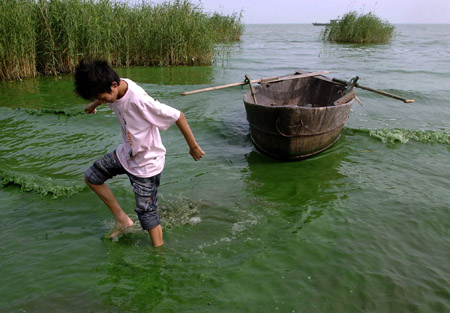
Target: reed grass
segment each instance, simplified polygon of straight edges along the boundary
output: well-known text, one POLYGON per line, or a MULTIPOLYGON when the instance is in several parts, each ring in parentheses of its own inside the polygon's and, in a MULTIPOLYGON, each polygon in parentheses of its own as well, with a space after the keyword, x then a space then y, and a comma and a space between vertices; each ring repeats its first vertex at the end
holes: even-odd
POLYGON ((177 0, 156 5, 146 0, 133 5, 113 0, 0 0, 0 80, 18 79, 35 76, 39 73, 49 75, 72 73, 81 58, 100 58, 108 60, 113 66, 135 66, 206 65, 211 63, 215 56, 215 49, 219 43, 234 41, 239 39, 243 32, 242 15, 205 14, 200 6, 195 5, 188 0, 177 0))
POLYGON ((330 25, 326 26, 322 34, 322 40, 331 41, 342 43, 388 43, 392 39, 394 32, 394 26, 387 22, 383 21, 372 13, 358 15, 356 12, 350 12, 346 14, 339 20, 331 22, 330 25))
POLYGON ((35 61, 36 54, 35 43, 36 39, 35 28, 35 11, 33 2, 26 0, 0 0, 0 80, 15 80, 27 77, 32 77, 36 76, 35 61))
POLYGON ((228 16, 224 16, 217 13, 215 13, 209 18, 210 26, 214 29, 217 40, 221 42, 235 41, 239 40, 243 32, 244 28, 243 24, 241 23, 242 17, 242 10, 239 15, 236 13, 228 16))

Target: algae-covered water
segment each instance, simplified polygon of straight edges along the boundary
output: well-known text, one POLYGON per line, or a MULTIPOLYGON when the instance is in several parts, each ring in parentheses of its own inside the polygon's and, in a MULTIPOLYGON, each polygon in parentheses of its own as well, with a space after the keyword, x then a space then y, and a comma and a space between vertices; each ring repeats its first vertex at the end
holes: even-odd
MULTIPOLYGON (((96 159, 120 143, 119 124, 105 105, 96 116, 83 113, 86 102, 74 96, 72 78, 68 76, 0 83, 0 259, 0 312, 379 312, 450 312, 450 126, 450 25, 396 25, 397 34, 392 43, 384 45, 343 45, 319 41, 321 28, 308 25, 248 25, 241 42, 233 44, 229 56, 210 67, 183 67, 118 69, 119 75, 135 80, 152 96, 183 111, 207 156, 195 163, 189 155, 186 143, 175 126, 162 134, 168 153, 160 191, 160 213, 163 220, 165 248, 152 248, 148 236, 138 225, 116 242, 102 238, 115 225, 111 213, 83 183, 83 172, 96 159), (179 92, 244 80, 245 72, 253 79, 290 73, 297 69, 334 71, 328 76, 348 79, 359 74, 361 84, 416 99, 409 104, 363 91, 357 93, 365 106, 355 103, 341 138, 331 149, 305 161, 284 163, 262 156, 251 143, 242 98, 247 89, 238 87, 184 97, 179 92)), ((110 185, 124 209, 134 220, 134 197, 126 177, 113 180, 110 185)))

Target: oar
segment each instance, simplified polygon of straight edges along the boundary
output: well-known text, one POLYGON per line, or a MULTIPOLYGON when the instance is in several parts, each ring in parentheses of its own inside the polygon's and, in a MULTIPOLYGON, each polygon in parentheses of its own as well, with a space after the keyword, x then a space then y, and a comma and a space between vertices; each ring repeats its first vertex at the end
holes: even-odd
POLYGON ((181 93, 181 95, 189 95, 204 92, 216 90, 226 88, 243 85, 250 83, 250 84, 261 83, 261 82, 266 83, 281 82, 279 81, 289 80, 307 77, 322 75, 327 74, 332 72, 330 71, 323 71, 319 72, 300 74, 296 74, 284 76, 276 76, 272 77, 264 78, 248 81, 247 79, 241 82, 231 83, 229 84, 212 87, 191 91, 181 93))
MULTIPOLYGON (((416 101, 413 99, 409 99, 405 98, 386 92, 368 87, 362 86, 357 83, 353 86, 360 88, 364 90, 370 91, 378 94, 393 98, 399 100, 403 101, 405 103, 412 103, 416 101)), ((333 78, 332 80, 339 83, 346 85, 350 84, 350 83, 344 80, 333 78)))

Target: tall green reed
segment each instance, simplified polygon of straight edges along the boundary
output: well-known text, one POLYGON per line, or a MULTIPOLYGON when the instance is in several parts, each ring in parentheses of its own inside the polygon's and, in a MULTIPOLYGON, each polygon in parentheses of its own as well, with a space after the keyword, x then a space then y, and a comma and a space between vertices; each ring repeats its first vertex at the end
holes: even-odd
POLYGON ((370 13, 363 15, 359 15, 355 12, 350 12, 346 14, 339 20, 331 22, 324 30, 322 34, 322 39, 324 40, 342 43, 387 43, 392 39, 394 32, 394 26, 387 22, 383 21, 372 13, 370 13))
POLYGON ((240 39, 240 37, 243 33, 244 27, 242 23, 242 19, 243 15, 241 10, 239 16, 237 13, 227 16, 221 15, 217 13, 213 13, 209 20, 210 24, 214 31, 216 36, 220 42, 236 41, 240 39))
POLYGON ((100 58, 108 60, 113 66, 154 65, 158 66, 179 65, 202 65, 211 64, 215 54, 215 49, 218 43, 238 40, 243 31, 241 18, 236 15, 226 16, 216 14, 210 15, 203 12, 201 7, 193 4, 187 0, 178 0, 155 5, 145 0, 135 5, 113 0, 3 0, 0 4, 1 29, 0 50, 0 80, 13 79, 35 76, 37 72, 49 75, 56 75, 60 73, 72 73, 81 58, 100 58), (17 31, 4 36, 9 28, 17 31), (15 24, 21 25, 19 30, 15 24), (11 45, 15 49, 7 49, 11 45), (22 70, 22 66, 29 71, 22 70), (26 48, 27 53, 22 52, 26 48), (21 65, 26 62, 26 66, 21 65))
POLYGON ((2 0, 0 3, 0 80, 4 80, 21 79, 27 77, 33 77, 37 75, 35 67, 36 48, 35 43, 36 39, 35 26, 36 21, 34 5, 32 1, 26 0, 2 0))

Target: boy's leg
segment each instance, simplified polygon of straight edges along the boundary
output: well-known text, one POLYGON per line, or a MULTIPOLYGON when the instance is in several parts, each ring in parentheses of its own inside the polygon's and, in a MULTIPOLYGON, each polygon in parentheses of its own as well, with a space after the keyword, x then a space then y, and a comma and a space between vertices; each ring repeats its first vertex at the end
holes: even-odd
POLYGON ((127 228, 132 227, 134 223, 123 210, 118 203, 109 187, 105 184, 97 185, 91 183, 85 178, 86 183, 100 198, 107 206, 111 211, 115 217, 116 223, 114 230, 110 233, 109 238, 114 238, 118 236, 124 232, 127 228))
POLYGON ((122 209, 118 203, 109 187, 104 184, 105 181, 117 175, 127 173, 121 165, 114 151, 114 152, 106 154, 100 159, 95 162, 85 173, 85 182, 100 198, 108 207, 113 214, 116 220, 116 225, 114 229, 108 237, 113 238, 121 234, 126 229, 133 226, 133 222, 122 209))
POLYGON ((156 247, 164 245, 163 244, 163 237, 161 224, 149 230, 148 231, 149 234, 152 242, 152 245, 156 247))
POLYGON ((143 229, 148 231, 154 247, 163 245, 163 240, 162 229, 157 209, 157 191, 160 181, 161 174, 159 174, 149 178, 142 178, 129 174, 128 173, 135 195, 136 203, 136 207, 135 211, 137 214, 143 229))

